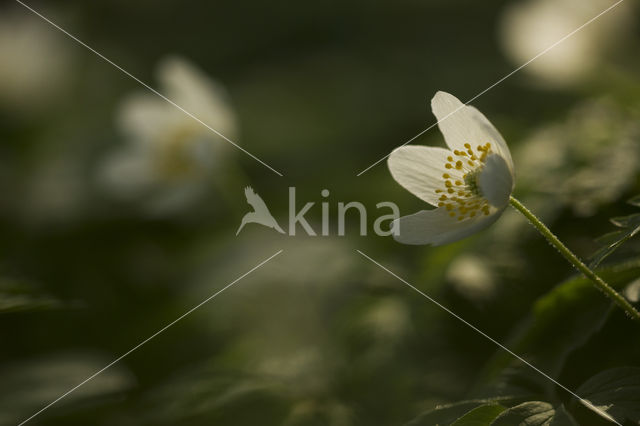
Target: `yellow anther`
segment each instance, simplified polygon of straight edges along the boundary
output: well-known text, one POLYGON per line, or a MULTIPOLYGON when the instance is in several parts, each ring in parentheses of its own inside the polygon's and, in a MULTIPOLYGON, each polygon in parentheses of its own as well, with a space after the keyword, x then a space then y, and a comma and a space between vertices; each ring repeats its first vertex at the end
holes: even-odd
POLYGON ((490 207, 486 199, 482 198, 475 187, 475 177, 490 153, 490 143, 478 146, 478 153, 474 154, 470 144, 464 144, 467 152, 454 149, 453 154, 461 159, 455 161, 453 156, 448 156, 445 168, 449 170, 453 169, 460 170, 460 173, 455 173, 446 172, 442 174, 443 182, 441 188, 435 190, 435 194, 440 194, 438 197, 437 206, 446 210, 450 217, 455 217, 459 221, 479 216, 480 214, 490 215, 490 207), (466 171, 462 168, 471 166, 471 171, 466 171), (474 178, 471 182, 468 178, 474 178))

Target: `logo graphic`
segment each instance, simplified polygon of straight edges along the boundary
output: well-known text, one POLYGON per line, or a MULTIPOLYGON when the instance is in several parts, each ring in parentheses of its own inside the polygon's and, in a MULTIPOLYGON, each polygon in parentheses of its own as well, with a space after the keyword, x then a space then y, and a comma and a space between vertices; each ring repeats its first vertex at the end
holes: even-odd
MULTIPOLYGON (((359 219, 359 236, 367 236, 369 229, 367 210, 363 203, 356 201, 331 203, 329 199, 330 193, 328 189, 323 189, 320 193, 322 200, 319 204, 321 209, 320 216, 314 207, 317 203, 313 201, 305 203, 300 209, 296 199, 296 187, 289 187, 288 230, 283 230, 270 212, 263 200, 249 185, 244 191, 248 204, 253 207, 253 211, 245 214, 236 233, 237 236, 247 223, 256 223, 274 229, 279 233, 295 237, 299 227, 309 236, 330 236, 332 230, 339 236, 346 236, 346 220, 348 215, 350 220, 359 219), (330 218, 332 212, 337 214, 337 220, 330 218), (307 214, 311 215, 311 224, 307 219, 307 214), (321 225, 320 231, 317 226, 321 225)), ((399 208, 392 202, 380 202, 374 205, 379 213, 383 209, 389 210, 388 214, 379 215, 373 223, 373 230, 376 235, 385 237, 398 234, 398 227, 392 224, 400 218, 399 208)))
POLYGON ((249 186, 245 188, 245 195, 248 203, 254 210, 244 215, 240 225, 236 233, 237 236, 244 226, 249 223, 257 223, 274 229, 283 234, 286 232, 282 229, 271 214, 263 199, 249 186))

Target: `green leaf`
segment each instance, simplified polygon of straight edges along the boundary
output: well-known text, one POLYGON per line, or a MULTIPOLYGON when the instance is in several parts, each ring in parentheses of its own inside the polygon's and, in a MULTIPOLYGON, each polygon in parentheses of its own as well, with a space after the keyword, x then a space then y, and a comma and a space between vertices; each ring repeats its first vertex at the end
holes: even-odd
MULTIPOLYGON (((592 269, 598 266, 603 260, 614 252, 623 244, 640 232, 640 213, 636 213, 631 215, 622 217, 616 217, 609 220, 615 225, 622 229, 605 235, 596 240, 604 245, 590 259, 589 267, 592 269)), ((636 207, 640 207, 640 195, 628 200, 628 203, 636 207)))
MULTIPOLYGON (((506 346, 552 377, 558 377, 568 356, 577 348, 585 344, 604 324, 611 309, 611 302, 595 289, 588 279, 581 277, 576 277, 559 285, 536 301, 533 307, 531 316, 520 326, 518 332, 506 342, 506 346)), ((504 351, 498 351, 485 369, 481 383, 489 383, 488 388, 481 389, 478 396, 511 395, 527 396, 527 391, 531 398, 551 397, 554 384, 504 351)), ((640 274, 640 261, 636 260, 601 269, 597 272, 615 289, 621 289, 640 274)))
MULTIPOLYGON (((4 365, 0 371, 0 396, 0 425, 17 424, 66 392, 106 365, 113 358, 92 353, 58 353, 58 354, 26 359, 4 365)), ((124 365, 124 362, 111 367, 83 385, 81 392, 74 392, 59 401, 53 409, 79 408, 94 404, 101 404, 123 396, 125 392, 135 387, 136 379, 124 365)))
POLYGON ((475 408, 451 424, 451 426, 484 426, 488 425, 499 415, 503 412, 506 408, 499 404, 486 404, 475 408))
POLYGON ((562 406, 556 409, 550 404, 546 402, 536 401, 529 401, 506 410, 501 413, 490 425, 493 426, 513 426, 517 425, 530 426, 577 426, 577 424, 568 412, 562 406))
POLYGON ((54 298, 35 292, 31 287, 23 283, 13 280, 5 278, 0 278, 0 314, 22 311, 43 310, 60 308, 64 305, 54 298))
POLYGON ((468 400, 439 406, 420 415, 405 425, 408 426, 439 426, 449 425, 480 406, 489 405, 497 405, 497 402, 508 400, 508 398, 497 398, 495 399, 482 399, 468 400))
POLYGON ((636 213, 631 215, 620 217, 615 217, 610 219, 611 223, 612 223, 616 226, 623 228, 627 228, 632 227, 634 228, 640 225, 640 213, 636 213))
POLYGON ((628 200, 627 201, 628 204, 638 207, 640 207, 640 195, 637 195, 628 200))
MULTIPOLYGON (((574 398, 574 403, 578 402, 592 409, 591 405, 611 416, 619 422, 629 421, 640 425, 640 367, 622 367, 603 371, 589 379, 576 390, 576 394, 584 399, 577 402, 574 398)), ((597 409, 595 411, 602 415, 597 409)))
POLYGON ((553 420, 550 426, 576 426, 579 424, 573 417, 566 409, 563 405, 559 405, 561 406, 556 407, 556 412, 554 416, 553 420))

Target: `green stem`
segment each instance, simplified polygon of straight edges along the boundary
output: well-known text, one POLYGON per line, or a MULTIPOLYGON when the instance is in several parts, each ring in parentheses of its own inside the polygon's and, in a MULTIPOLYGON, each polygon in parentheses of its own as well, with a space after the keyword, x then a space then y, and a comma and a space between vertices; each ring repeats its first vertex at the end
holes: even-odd
POLYGON ((559 240, 536 216, 514 197, 510 197, 510 202, 513 207, 524 215, 537 230, 577 269, 589 279, 615 303, 620 307, 633 319, 640 320, 640 313, 621 295, 586 265, 559 240))

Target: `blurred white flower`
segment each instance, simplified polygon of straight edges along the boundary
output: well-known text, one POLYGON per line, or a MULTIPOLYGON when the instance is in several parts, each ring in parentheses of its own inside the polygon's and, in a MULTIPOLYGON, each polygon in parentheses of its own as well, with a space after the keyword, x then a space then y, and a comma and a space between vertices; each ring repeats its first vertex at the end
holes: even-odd
POLYGON ((60 35, 55 33, 47 24, 23 11, 16 13, 3 10, 0 17, 0 103, 8 109, 14 112, 21 113, 37 110, 55 99, 69 79, 70 63, 71 58, 67 40, 63 40, 60 35))
POLYGON ((411 327, 411 321, 408 307, 400 300, 396 298, 387 297, 374 304, 362 317, 362 325, 377 338, 383 341, 386 347, 395 340, 399 340, 408 332, 411 327))
POLYGON ((463 105, 455 96, 439 91, 432 100, 432 109, 449 149, 424 146, 403 146, 393 150, 388 159, 388 165, 394 179, 408 191, 437 208, 432 210, 425 210, 393 221, 394 239, 405 244, 423 244, 440 245, 460 240, 493 224, 500 216, 506 207, 514 187, 514 166, 508 146, 500 134, 484 115, 473 107, 463 105))
POLYGON ((632 303, 636 303, 640 301, 640 279, 636 279, 625 287, 624 292, 625 297, 632 303))
MULTIPOLYGON (((610 0, 522 0, 510 4, 504 12, 501 28, 503 46, 507 55, 518 65, 523 64, 554 44, 615 3, 610 0)), ((610 11, 559 44, 526 66, 524 70, 547 84, 555 86, 575 84, 588 75, 601 60, 606 53, 616 46, 629 30, 633 22, 631 11, 631 2, 623 2, 610 11)))
POLYGON ((472 255, 462 255, 455 259, 447 269, 446 276, 458 293, 471 300, 479 302, 483 301, 489 298, 494 294, 496 287, 495 278, 491 269, 486 262, 482 259, 472 255))
MULTIPOLYGON (((215 175, 223 166, 232 147, 220 137, 171 104, 151 93, 136 93, 127 98, 121 106, 118 116, 118 125, 127 138, 127 145, 108 159, 102 171, 102 179, 109 189, 119 197, 140 200, 154 212, 171 212, 188 205, 200 196, 215 175)), ((162 61, 158 68, 159 91, 176 103, 225 136, 234 139, 236 131, 235 117, 228 102, 225 90, 185 60, 173 57, 162 61)))

